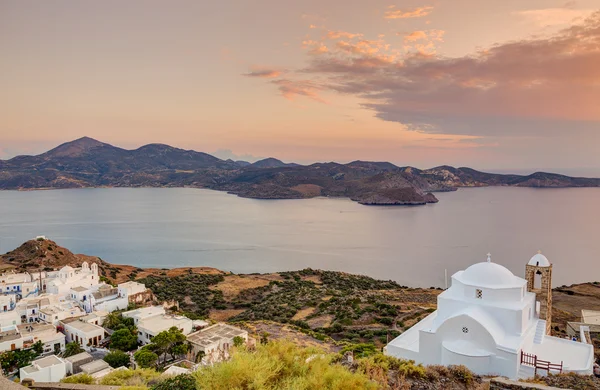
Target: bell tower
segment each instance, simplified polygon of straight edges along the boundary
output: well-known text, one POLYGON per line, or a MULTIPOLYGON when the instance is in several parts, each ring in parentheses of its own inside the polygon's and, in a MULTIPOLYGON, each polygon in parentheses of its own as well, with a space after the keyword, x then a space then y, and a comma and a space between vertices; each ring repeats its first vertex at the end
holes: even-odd
POLYGON ((546 257, 539 250, 538 253, 532 257, 526 266, 525 278, 527 282, 527 290, 536 294, 536 300, 540 303, 539 318, 546 321, 546 334, 551 335, 552 309, 552 265, 546 257))

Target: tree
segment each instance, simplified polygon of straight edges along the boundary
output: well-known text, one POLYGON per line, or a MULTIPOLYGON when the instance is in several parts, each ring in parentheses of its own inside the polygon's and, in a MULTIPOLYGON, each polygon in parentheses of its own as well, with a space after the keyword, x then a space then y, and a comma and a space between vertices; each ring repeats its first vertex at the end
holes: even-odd
POLYGON ((65 351, 63 353, 63 358, 69 357, 75 355, 84 351, 78 343, 74 342, 69 342, 71 343, 67 343, 65 347, 65 351))
POLYGON ((155 366, 158 359, 158 355, 148 349, 142 348, 134 354, 134 360, 140 367, 145 368, 149 368, 155 366))
POLYGON ((179 354, 183 354, 187 352, 186 337, 177 327, 172 327, 167 331, 159 332, 152 340, 152 344, 154 344, 156 348, 155 350, 159 356, 164 356, 163 362, 165 362, 168 354, 173 358, 179 354))
POLYGON ((132 333, 128 328, 124 328, 116 331, 111 335, 110 341, 110 345, 111 349, 115 349, 123 351, 131 351, 137 347, 137 335, 132 333))
POLYGON ((268 342, 268 337, 271 335, 267 332, 262 332, 260 335, 260 343, 263 344, 267 344, 268 342))
POLYGON ((38 355, 41 355, 43 352, 43 344, 40 339, 37 342, 33 344, 32 348, 34 352, 38 355))
POLYGON ((235 336, 233 339, 233 343, 235 347, 239 347, 243 345, 245 343, 245 339, 243 337, 239 336, 235 336))
POLYGON ((104 361, 108 363, 112 368, 124 367, 128 367, 130 363, 130 358, 128 354, 122 351, 118 350, 113 350, 104 357, 104 361))

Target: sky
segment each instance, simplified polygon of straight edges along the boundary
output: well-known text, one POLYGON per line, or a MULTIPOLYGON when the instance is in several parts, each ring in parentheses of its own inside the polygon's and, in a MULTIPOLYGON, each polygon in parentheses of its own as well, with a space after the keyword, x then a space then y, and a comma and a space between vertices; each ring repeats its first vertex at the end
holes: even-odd
POLYGON ((273 0, 167 1, 143 0, 63 1, 0 0, 0 159, 43 152, 61 143, 85 136, 125 148, 135 148, 151 142, 212 153, 220 157, 251 160, 270 156, 294 162, 373 160, 426 168, 444 164, 507 172, 550 170, 571 174, 600 176, 600 2, 596 0, 559 1, 549 0, 321 0, 287 1, 273 0))

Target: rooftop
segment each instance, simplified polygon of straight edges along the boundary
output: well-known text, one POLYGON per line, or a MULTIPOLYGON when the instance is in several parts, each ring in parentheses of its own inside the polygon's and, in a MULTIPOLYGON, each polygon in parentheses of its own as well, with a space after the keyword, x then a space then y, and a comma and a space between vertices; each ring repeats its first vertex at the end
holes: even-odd
POLYGON ((65 326, 69 326, 81 331, 85 333, 101 330, 104 332, 103 328, 97 325, 79 320, 80 319, 76 319, 73 321, 63 321, 61 322, 65 324, 65 326))
POLYGON ((21 336, 17 330, 16 329, 12 329, 6 331, 0 332, 0 342, 2 342, 14 340, 21 338, 21 336))
POLYGON ((31 365, 35 365, 40 368, 44 368, 49 367, 55 365, 64 363, 64 361, 56 356, 54 355, 49 355, 51 356, 44 357, 33 361, 31 365))
POLYGON ((222 339, 231 339, 237 336, 243 336, 247 335, 247 332, 241 329, 225 324, 219 323, 194 333, 187 336, 187 340, 191 343, 204 347, 217 342, 222 339))
POLYGON ((491 262, 488 258, 488 262, 482 262, 471 265, 466 270, 457 272, 452 277, 461 283, 473 286, 478 286, 492 288, 520 288, 526 284, 525 280, 516 276, 509 270, 505 267, 499 264, 491 262))
POLYGON ((588 310, 582 310, 582 322, 583 322, 587 324, 600 325, 600 311, 588 310))
POLYGON ((66 360, 72 363, 78 362, 84 360, 92 358, 93 359, 92 355, 91 355, 87 352, 83 352, 69 357, 64 360, 66 360))
POLYGON ((147 317, 141 320, 138 324, 138 328, 143 328, 151 333, 156 334, 162 331, 167 330, 173 326, 180 328, 183 324, 193 322, 189 318, 181 316, 161 315, 155 315, 157 316, 147 317))
POLYGON ((85 364, 80 367, 82 371, 86 373, 91 374, 95 373, 110 367, 108 363, 103 360, 95 360, 91 362, 86 364, 85 364))
POLYGON ((162 306, 149 306, 151 307, 146 307, 133 310, 124 312, 121 314, 125 317, 129 317, 131 318, 136 317, 140 319, 154 316, 166 313, 162 306))
POLYGON ((76 292, 83 292, 88 290, 89 289, 84 287, 79 286, 75 287, 74 287, 70 289, 76 292))

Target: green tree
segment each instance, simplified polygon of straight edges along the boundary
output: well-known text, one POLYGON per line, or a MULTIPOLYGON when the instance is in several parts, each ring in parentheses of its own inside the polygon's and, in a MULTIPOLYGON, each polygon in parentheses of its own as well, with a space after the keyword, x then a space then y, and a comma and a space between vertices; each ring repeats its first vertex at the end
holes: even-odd
POLYGON ((127 328, 123 328, 115 331, 111 336, 110 341, 110 345, 111 349, 115 349, 123 351, 130 351, 137 348, 137 335, 131 332, 131 330, 127 328))
POLYGON ((67 343, 65 347, 65 351, 63 353, 63 358, 69 357, 75 355, 84 351, 78 343, 74 342, 69 342, 71 343, 67 343))
POLYGON ((158 358, 157 354, 147 349, 142 348, 134 354, 134 360, 140 367, 145 368, 149 368, 155 366, 157 362, 158 358))
POLYGON ((108 363, 112 368, 116 368, 124 366, 124 367, 128 367, 130 363, 130 358, 128 354, 122 351, 118 350, 113 350, 104 357, 104 361, 108 363))
POLYGON ((183 354, 187 352, 186 337, 177 327, 172 327, 167 331, 160 332, 152 339, 152 343, 156 346, 155 352, 160 356, 163 356, 163 363, 166 362, 167 354, 173 358, 179 354, 183 354))
POLYGON ((235 336, 233 339, 233 343, 235 347, 239 347, 243 345, 245 343, 245 339, 243 337, 239 336, 235 336))
POLYGON ((196 390, 196 381, 193 375, 189 374, 182 374, 162 381, 152 387, 151 390, 170 390, 174 389, 181 390, 196 390))
POLYGON ((34 352, 38 355, 41 355, 43 352, 43 344, 39 339, 37 342, 33 344, 32 348, 34 352))

